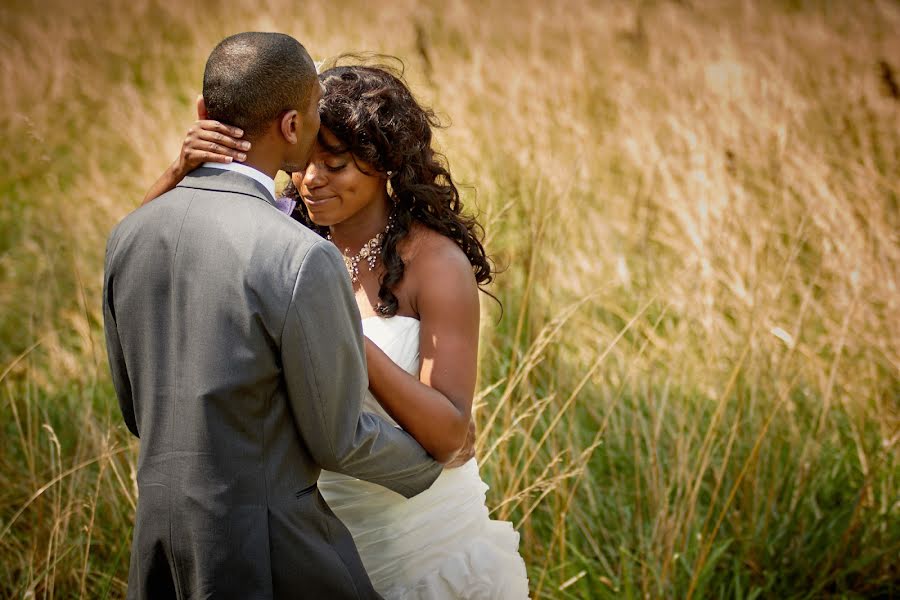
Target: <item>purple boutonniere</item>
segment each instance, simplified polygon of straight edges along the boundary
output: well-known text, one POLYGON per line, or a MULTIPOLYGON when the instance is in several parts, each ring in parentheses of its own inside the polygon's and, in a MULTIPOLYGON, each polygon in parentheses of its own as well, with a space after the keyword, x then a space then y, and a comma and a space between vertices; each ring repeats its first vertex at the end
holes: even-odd
POLYGON ((297 201, 286 197, 282 197, 275 200, 275 204, 278 209, 282 212, 288 215, 291 215, 295 207, 296 207, 297 201))

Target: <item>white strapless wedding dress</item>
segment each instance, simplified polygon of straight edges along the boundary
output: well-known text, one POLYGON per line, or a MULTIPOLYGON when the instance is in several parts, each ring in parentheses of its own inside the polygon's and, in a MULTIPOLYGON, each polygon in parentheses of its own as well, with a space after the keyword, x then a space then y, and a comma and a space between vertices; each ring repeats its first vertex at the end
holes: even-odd
MULTIPOLYGON (((510 523, 490 520, 485 501, 486 484, 480 479, 477 462, 473 459, 461 467, 445 470, 428 490, 410 499, 381 486, 324 470, 319 479, 319 489, 326 501, 351 532, 366 570, 376 590, 388 600, 524 599, 528 597, 528 583, 524 561, 518 553, 519 536, 510 523)), ((409 317, 396 316, 389 318, 373 317, 362 320, 365 334, 402 368, 417 377, 419 369, 419 321, 409 317)), ((370 393, 363 403, 363 409, 377 414, 396 425, 370 393)))

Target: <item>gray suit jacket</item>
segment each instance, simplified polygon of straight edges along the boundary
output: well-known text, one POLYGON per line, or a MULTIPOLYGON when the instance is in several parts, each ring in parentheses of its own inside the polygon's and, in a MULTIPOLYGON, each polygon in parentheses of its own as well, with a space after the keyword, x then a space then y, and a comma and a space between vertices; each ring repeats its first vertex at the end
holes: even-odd
POLYGON ((253 179, 229 171, 201 168, 191 173, 177 188, 127 216, 111 233, 107 247, 104 284, 105 331, 113 380, 127 427, 141 439, 137 478, 139 492, 129 577, 129 598, 376 598, 348 531, 325 504, 315 485, 322 468, 381 484, 408 497, 425 490, 442 470, 408 434, 359 409, 368 385, 360 318, 340 254, 332 245, 277 210, 267 192, 253 179))

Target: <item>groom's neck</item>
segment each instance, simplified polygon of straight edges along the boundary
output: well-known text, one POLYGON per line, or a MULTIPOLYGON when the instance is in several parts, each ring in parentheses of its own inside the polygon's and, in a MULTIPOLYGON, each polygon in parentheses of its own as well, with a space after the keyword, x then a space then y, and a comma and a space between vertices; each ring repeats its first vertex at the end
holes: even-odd
POLYGON ((261 138, 251 142, 253 146, 247 152, 247 157, 243 164, 256 169, 274 179, 276 175, 283 163, 283 154, 280 148, 275 148, 271 141, 261 138))

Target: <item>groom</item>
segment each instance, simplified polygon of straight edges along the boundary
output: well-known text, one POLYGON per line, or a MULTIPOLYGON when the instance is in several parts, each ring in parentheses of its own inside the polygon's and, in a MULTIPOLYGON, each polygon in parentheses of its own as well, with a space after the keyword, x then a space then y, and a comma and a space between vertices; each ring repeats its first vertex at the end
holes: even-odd
POLYGON ((126 425, 140 440, 137 480, 139 491, 128 586, 128 598, 304 598, 377 598, 347 530, 323 501, 315 485, 322 468, 378 483, 409 497, 426 489, 442 470, 410 436, 359 408, 368 384, 360 319, 341 257, 333 246, 280 212, 275 200, 273 178, 278 170, 301 171, 307 163, 319 125, 317 106, 322 93, 313 62, 301 44, 289 36, 273 33, 242 33, 223 40, 208 57, 202 90, 210 118, 237 125, 253 143, 244 165, 193 170, 175 189, 127 216, 111 233, 107 248, 104 284, 104 319, 112 377, 126 425))

